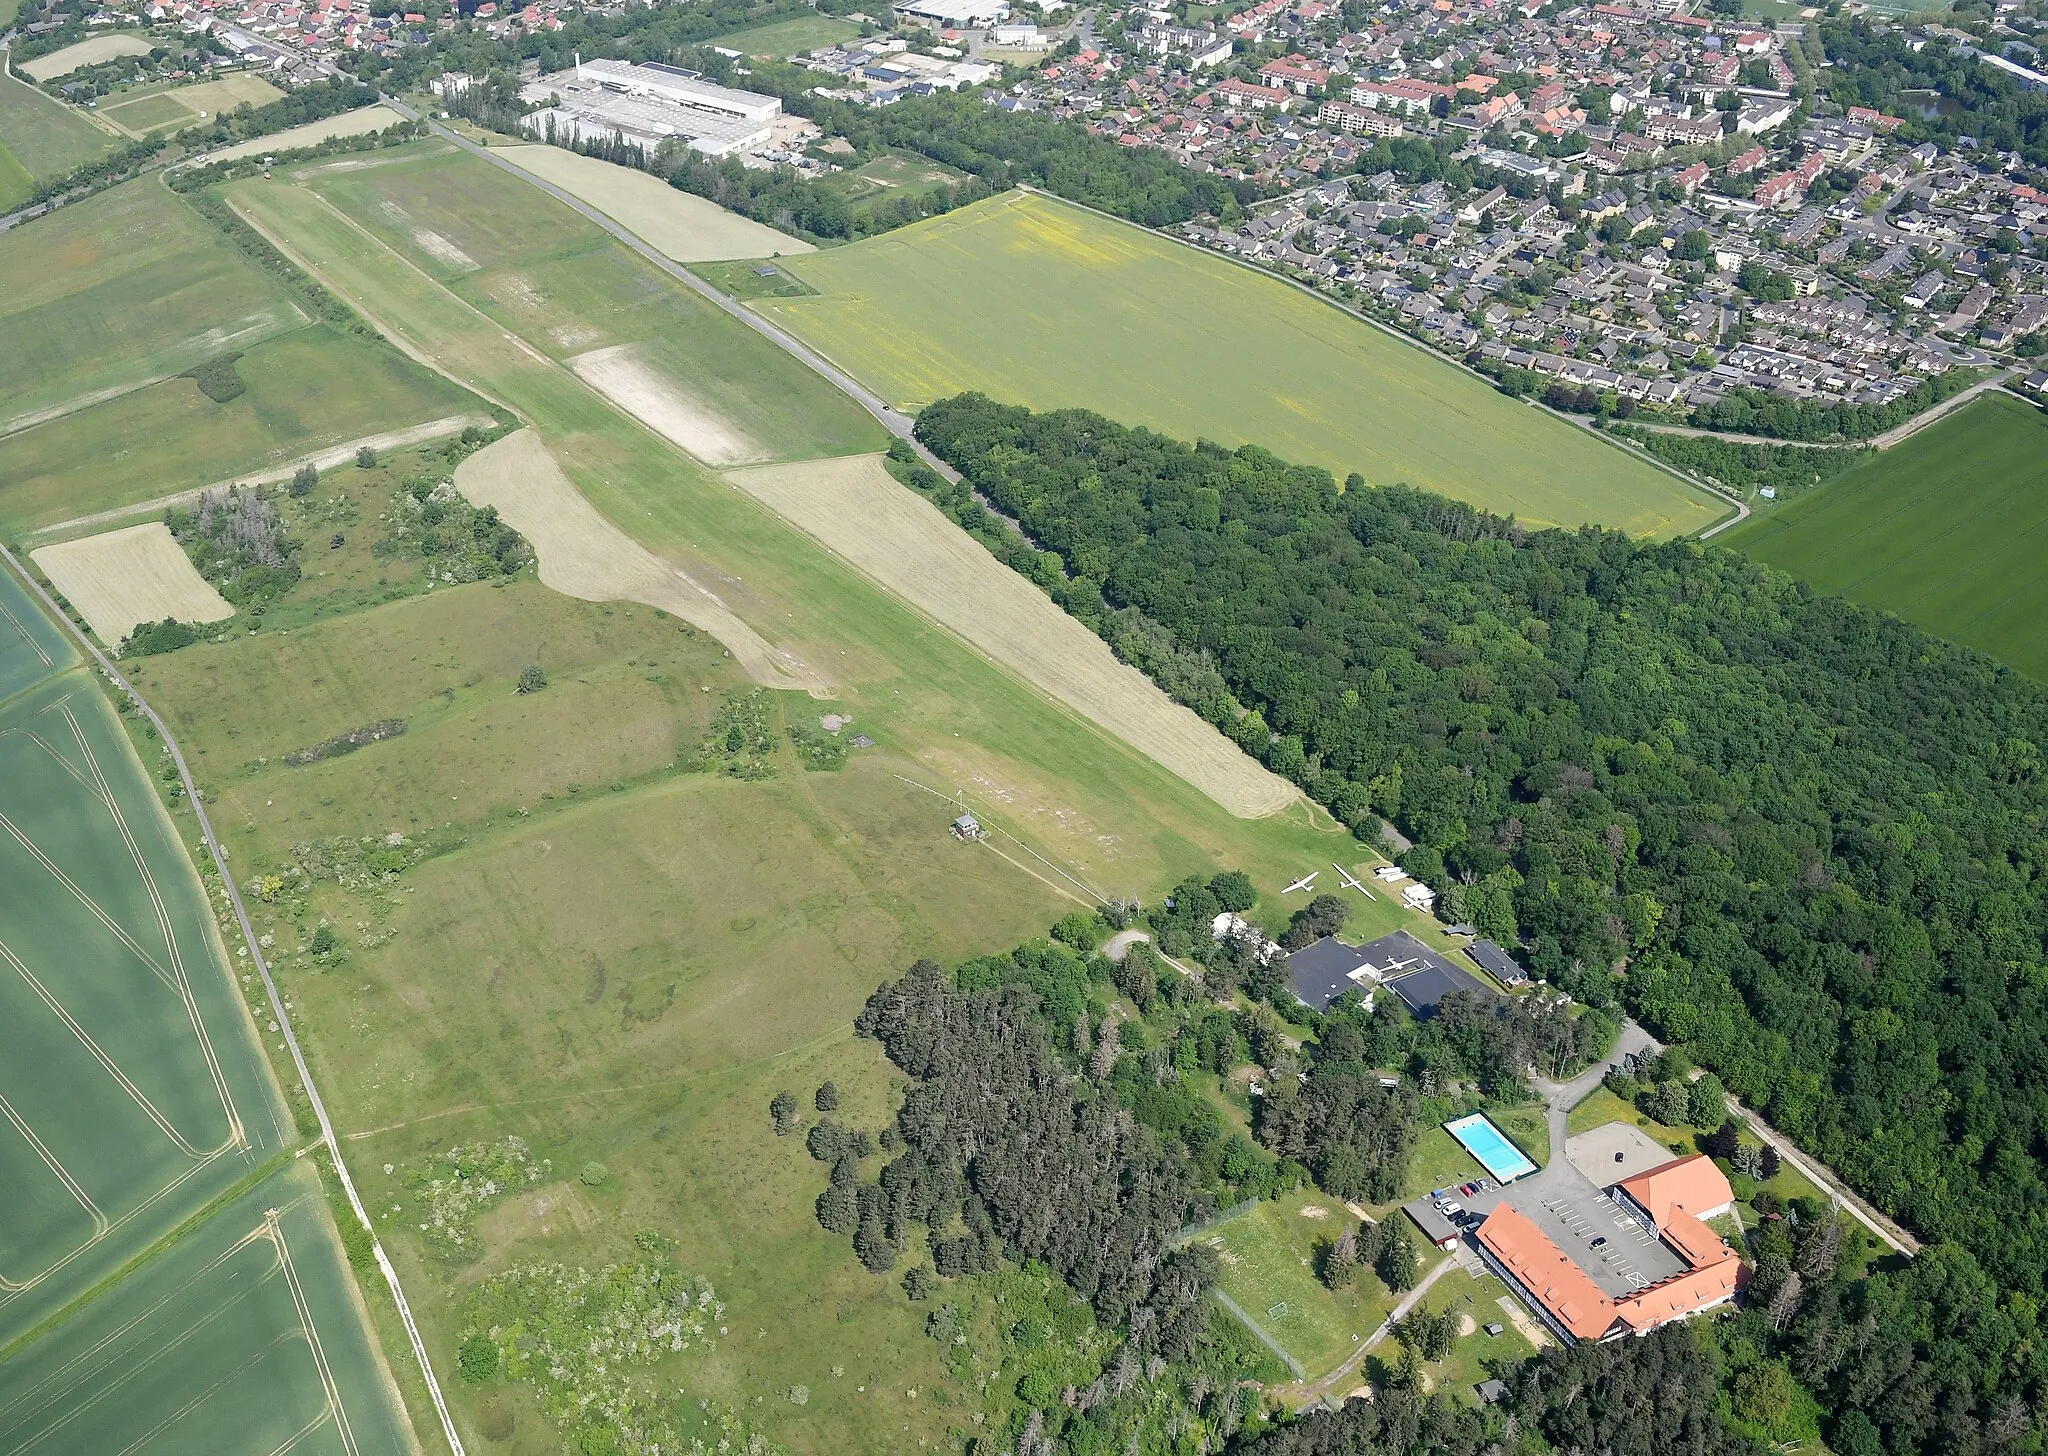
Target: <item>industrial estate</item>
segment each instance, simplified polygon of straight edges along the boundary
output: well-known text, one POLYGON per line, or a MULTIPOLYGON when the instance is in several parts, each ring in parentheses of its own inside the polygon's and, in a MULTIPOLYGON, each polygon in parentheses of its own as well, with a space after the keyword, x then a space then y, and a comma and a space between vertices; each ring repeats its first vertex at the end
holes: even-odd
POLYGON ((2035 1073, 2048 978, 2048 556, 2048 6, 1755 0, 1241 0, 1118 7, 1071 0, 534 0, 0 0, 0 1453, 1151 1456, 2031 1456, 2048 1443, 2048 1090, 2035 1073))

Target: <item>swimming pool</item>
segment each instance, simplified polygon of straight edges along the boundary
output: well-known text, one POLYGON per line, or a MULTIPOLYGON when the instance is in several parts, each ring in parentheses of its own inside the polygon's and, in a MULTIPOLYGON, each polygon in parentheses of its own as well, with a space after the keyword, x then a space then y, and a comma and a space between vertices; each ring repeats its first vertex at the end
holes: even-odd
POLYGON ((1537 1170, 1537 1166, 1482 1114, 1472 1114, 1443 1124, 1444 1128, 1478 1161, 1497 1182, 1503 1185, 1537 1170))

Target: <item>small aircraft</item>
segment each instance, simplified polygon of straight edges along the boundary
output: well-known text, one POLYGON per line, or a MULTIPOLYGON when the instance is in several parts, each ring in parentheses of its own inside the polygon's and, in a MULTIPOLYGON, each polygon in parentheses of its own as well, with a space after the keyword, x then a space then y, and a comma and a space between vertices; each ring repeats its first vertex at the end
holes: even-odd
POLYGON ((1291 893, 1300 890, 1305 890, 1311 887, 1313 882, 1318 876, 1320 872, 1316 871, 1285 887, 1282 894, 1291 893))
POLYGON ((1371 891, 1358 880, 1339 865, 1333 863, 1332 867, 1337 873, 1343 886, 1359 891, 1369 899, 1376 898, 1371 891))

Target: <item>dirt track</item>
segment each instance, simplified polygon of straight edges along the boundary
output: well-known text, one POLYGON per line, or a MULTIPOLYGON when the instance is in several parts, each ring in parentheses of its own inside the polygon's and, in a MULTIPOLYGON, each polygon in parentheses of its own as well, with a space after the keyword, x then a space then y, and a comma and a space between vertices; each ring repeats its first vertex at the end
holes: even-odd
POLYGON ((507 436, 465 459, 455 471, 454 484, 473 504, 493 506, 535 546, 541 582, 564 594, 588 601, 631 600, 666 610, 718 638, 752 679, 766 686, 828 695, 824 680, 792 652, 770 645, 711 592, 633 540, 596 510, 565 475, 538 435, 528 428, 507 436))
POLYGON ((42 548, 31 553, 33 559, 109 648, 116 648, 138 624, 173 618, 185 622, 214 622, 233 616, 233 608, 202 578, 161 520, 42 548))
POLYGON ((1000 664, 1200 789, 1239 817, 1262 817, 1282 810, 1299 796, 1294 786, 1270 773, 1206 722, 1170 699, 1143 673, 1117 660, 1105 643, 916 494, 890 476, 876 455, 734 470, 725 477, 1000 664))

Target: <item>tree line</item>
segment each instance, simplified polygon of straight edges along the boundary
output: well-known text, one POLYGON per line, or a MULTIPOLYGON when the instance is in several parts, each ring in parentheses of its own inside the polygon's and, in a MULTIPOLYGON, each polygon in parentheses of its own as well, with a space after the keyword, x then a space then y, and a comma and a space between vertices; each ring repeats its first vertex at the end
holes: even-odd
MULTIPOLYGON (((2048 1196, 2039 1149, 2048 1127, 2048 1086, 2034 1073, 2048 981, 2048 902, 2037 867, 2048 806, 2038 749, 2048 731, 2048 692, 1982 657, 1726 551, 1687 542, 1643 543, 1598 528, 1542 532, 1421 491, 1347 483, 1258 449, 1188 445, 1076 410, 1040 416, 968 395, 927 408, 917 434, 1062 566, 1058 598, 1111 641, 1135 611, 1154 640, 1212 665, 1227 695, 1200 710, 1368 839, 1390 819, 1414 842, 1401 861, 1495 939, 1525 944, 1532 967, 1589 1005, 1625 1005, 1669 1040, 1688 1044, 1736 1092, 1942 1250, 1931 1265, 1985 1293, 1972 1318, 2031 1333, 2048 1273, 2048 1196)), ((2048 1388, 2048 1356, 2028 1342, 1943 1346, 1936 1327, 1874 1319, 1901 1351, 1938 1419, 1871 1414, 1886 1450, 1950 1450, 1957 1430, 2004 1428, 2048 1388)))

